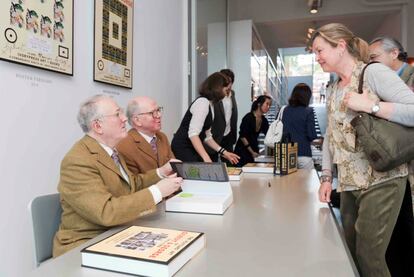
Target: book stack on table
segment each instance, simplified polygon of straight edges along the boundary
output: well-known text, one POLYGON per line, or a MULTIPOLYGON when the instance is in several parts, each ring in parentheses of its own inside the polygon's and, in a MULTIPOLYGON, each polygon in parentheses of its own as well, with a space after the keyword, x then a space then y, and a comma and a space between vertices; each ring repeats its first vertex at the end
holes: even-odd
POLYGON ((131 226, 109 237, 83 249, 81 252, 82 260, 82 266, 87 267, 111 271, 146 276, 169 277, 176 273, 180 268, 205 247, 205 235, 202 233, 168 229, 152 228, 137 226, 131 226))

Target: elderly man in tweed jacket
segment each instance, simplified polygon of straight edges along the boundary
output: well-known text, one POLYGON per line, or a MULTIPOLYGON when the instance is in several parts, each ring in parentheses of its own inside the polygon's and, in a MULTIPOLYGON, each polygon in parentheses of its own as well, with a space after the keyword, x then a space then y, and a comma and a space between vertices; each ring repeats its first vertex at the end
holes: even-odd
POLYGON ((54 240, 53 256, 56 257, 107 230, 109 227, 129 222, 140 216, 154 211, 158 202, 175 191, 181 186, 182 179, 175 176, 171 176, 161 180, 161 176, 171 174, 171 166, 167 165, 144 175, 133 175, 128 169, 122 156, 118 155, 115 147, 122 138, 126 137, 126 118, 122 111, 113 99, 107 96, 98 95, 89 99, 81 105, 78 118, 81 127, 85 133, 84 137, 78 141, 66 155, 61 163, 60 181, 58 187, 60 193, 63 212, 59 229, 56 234, 54 240))

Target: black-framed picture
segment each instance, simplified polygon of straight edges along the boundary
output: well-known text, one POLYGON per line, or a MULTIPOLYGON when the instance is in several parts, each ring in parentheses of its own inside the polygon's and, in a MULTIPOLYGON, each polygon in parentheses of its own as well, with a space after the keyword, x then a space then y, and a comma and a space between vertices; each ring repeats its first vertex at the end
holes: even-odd
POLYGON ((94 43, 94 80, 100 82, 132 89, 133 67, 133 16, 134 0, 95 0, 94 43))
POLYGON ((18 63, 52 71, 69 75, 73 75, 73 31, 74 5, 73 0, 13 0, 9 1, 3 0, 0 3, 0 59, 6 61, 18 63))

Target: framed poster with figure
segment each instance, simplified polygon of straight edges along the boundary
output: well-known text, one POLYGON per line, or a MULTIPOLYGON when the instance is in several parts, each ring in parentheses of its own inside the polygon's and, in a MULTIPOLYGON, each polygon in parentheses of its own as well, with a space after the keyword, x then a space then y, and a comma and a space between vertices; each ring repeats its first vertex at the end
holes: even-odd
POLYGON ((0 59, 6 61, 18 63, 73 76, 73 0, 2 0, 0 3, 0 59))
POLYGON ((100 82, 106 83, 132 89, 133 65, 133 0, 95 0, 94 55, 94 80, 100 82))

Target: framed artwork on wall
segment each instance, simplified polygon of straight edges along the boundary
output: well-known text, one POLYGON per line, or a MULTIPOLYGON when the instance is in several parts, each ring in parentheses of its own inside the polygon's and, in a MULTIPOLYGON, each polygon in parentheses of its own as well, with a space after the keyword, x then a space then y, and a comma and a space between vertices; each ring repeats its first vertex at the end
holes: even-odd
POLYGON ((133 0, 95 0, 94 51, 94 80, 96 81, 132 89, 133 65, 133 0))
POLYGON ((73 75, 73 0, 13 0, 9 1, 3 0, 0 3, 0 59, 6 61, 18 63, 52 71, 69 75, 73 75))

